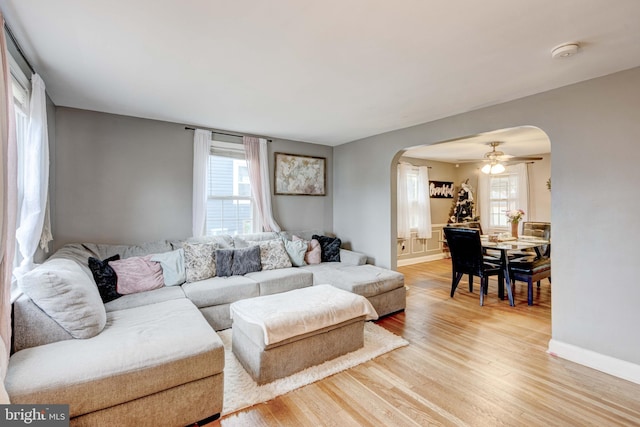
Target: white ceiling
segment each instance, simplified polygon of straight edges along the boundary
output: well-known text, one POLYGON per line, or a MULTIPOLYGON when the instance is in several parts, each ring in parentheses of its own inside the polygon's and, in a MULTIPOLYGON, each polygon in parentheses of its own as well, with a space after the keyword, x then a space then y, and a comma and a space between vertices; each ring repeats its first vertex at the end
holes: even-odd
POLYGON ((640 0, 467 0, 447 1, 425 0, 335 0, 314 1, 286 0, 89 0, 0 0, 0 8, 27 56, 46 83, 49 94, 56 105, 142 117, 251 134, 334 145, 514 99, 640 65, 640 0), (582 52, 570 59, 552 60, 549 51, 558 44, 579 40, 582 52))
POLYGON ((491 142, 500 142, 496 149, 504 153, 499 160, 507 160, 511 157, 543 155, 551 152, 550 141, 546 133, 536 127, 530 126, 523 126, 514 128, 504 129, 432 145, 409 148, 403 155, 407 157, 427 159, 451 163, 462 163, 485 159, 485 154, 492 151, 491 142))

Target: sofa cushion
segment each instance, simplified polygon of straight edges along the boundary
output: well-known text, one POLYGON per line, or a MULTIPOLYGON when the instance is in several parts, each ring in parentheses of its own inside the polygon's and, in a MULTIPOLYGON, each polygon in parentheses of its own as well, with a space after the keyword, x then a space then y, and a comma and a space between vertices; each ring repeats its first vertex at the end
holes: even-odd
POLYGON ((19 351, 11 356, 5 384, 12 403, 21 404, 69 404, 71 418, 154 394, 167 389, 221 373, 224 367, 224 352, 221 340, 194 305, 185 299, 177 299, 127 310, 122 310, 109 313, 107 325, 102 333, 90 339, 62 341, 19 351))
POLYGON ((120 297, 122 295, 117 292, 117 276, 114 270, 109 264, 110 261, 115 261, 120 259, 120 254, 116 254, 103 260, 97 258, 91 257, 88 258, 88 264, 93 276, 96 285, 99 291, 99 295, 104 303, 111 301, 120 297))
POLYGON ((250 246, 250 247, 239 249, 216 249, 216 272, 217 276, 224 277, 235 275, 243 275, 247 273, 261 270, 261 258, 259 246, 250 246))
POLYGON ((306 242, 308 246, 305 255, 305 263, 308 265, 313 265, 322 263, 321 256, 321 247, 319 241, 315 239, 310 239, 312 240, 306 242))
POLYGON ((300 238, 293 240, 288 240, 283 237, 283 242, 287 253, 290 259, 293 266, 297 267, 301 266, 306 265, 305 259, 305 255, 307 251, 308 247, 307 242, 300 238))
POLYGON ((117 277, 117 292, 122 295, 143 292, 159 288, 164 286, 164 282, 162 274, 162 266, 157 262, 151 261, 151 255, 139 257, 132 257, 122 260, 111 261, 109 264, 115 272, 117 277))
POLYGON ((255 297, 259 295, 259 286, 257 282, 245 276, 232 276, 228 277, 215 277, 204 280, 183 284, 182 288, 187 298, 193 302, 199 308, 212 306, 229 303, 245 298, 255 297))
POLYGON ((400 273, 372 265, 347 265, 340 263, 323 264, 316 266, 306 266, 300 268, 313 272, 314 281, 314 285, 321 284, 330 284, 334 286, 363 296, 368 298, 374 296, 391 291, 404 286, 404 276, 400 273))
POLYGON ((331 237, 318 235, 314 235, 312 239, 316 239, 320 243, 321 249, 321 262, 340 262, 340 247, 342 243, 340 239, 336 237, 331 237))
POLYGON ((284 247, 284 245, 281 239, 276 240, 256 241, 250 242, 251 244, 260 246, 260 251, 262 270, 269 270, 283 268, 292 267, 291 261, 284 247))
POLYGON ((181 286, 166 286, 153 290, 144 292, 125 295, 104 305, 107 313, 114 311, 132 308, 166 301, 176 299, 187 299, 181 286))
POLYGON ((185 257, 186 282, 194 282, 216 276, 215 250, 220 248, 219 244, 214 242, 203 243, 191 242, 185 242, 183 245, 185 257))
POLYGON ((259 292, 261 296, 278 293, 310 286, 313 286, 313 276, 311 272, 299 268, 291 267, 281 269, 261 271, 247 274, 246 277, 254 280, 259 283, 259 292))
POLYGON ((106 312, 97 287, 93 281, 76 262, 64 259, 53 259, 46 262, 21 277, 18 282, 21 289, 34 303, 68 332, 73 338, 90 338, 100 333, 106 325, 106 312))
POLYGON ((186 277, 184 257, 184 248, 180 248, 175 250, 158 254, 153 254, 151 258, 152 261, 159 262, 162 268, 162 272, 165 286, 173 286, 182 284, 186 281, 186 277))

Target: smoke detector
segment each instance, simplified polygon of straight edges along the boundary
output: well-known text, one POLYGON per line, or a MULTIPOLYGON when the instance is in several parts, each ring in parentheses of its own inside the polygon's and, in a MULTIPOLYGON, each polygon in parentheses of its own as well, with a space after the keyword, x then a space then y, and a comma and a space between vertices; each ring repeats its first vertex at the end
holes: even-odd
POLYGON ((553 48, 551 51, 552 58, 567 58, 572 56, 578 53, 579 47, 579 43, 566 43, 553 48))

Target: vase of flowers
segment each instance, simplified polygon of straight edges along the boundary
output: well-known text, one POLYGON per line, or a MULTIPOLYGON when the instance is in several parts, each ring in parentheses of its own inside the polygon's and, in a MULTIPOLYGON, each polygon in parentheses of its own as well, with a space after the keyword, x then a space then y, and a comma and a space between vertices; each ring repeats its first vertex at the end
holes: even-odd
POLYGON ((506 216, 511 224, 511 233, 512 237, 518 238, 518 229, 519 223, 522 219, 526 213, 521 209, 516 209, 514 210, 510 210, 506 212, 506 216))

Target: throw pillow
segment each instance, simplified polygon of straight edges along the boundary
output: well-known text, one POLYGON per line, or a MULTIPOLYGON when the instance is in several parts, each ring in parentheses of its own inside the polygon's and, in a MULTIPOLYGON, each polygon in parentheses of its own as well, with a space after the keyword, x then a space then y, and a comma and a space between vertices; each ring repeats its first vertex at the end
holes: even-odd
POLYGON ((216 276, 215 250, 220 246, 216 243, 207 243, 185 242, 183 245, 185 260, 186 282, 194 282, 216 276))
POLYGON ((97 288, 92 279, 77 262, 67 259, 58 258, 49 260, 19 278, 18 283, 21 290, 42 310, 68 332, 72 337, 80 339, 90 338, 99 334, 106 325, 106 311, 97 288))
POLYGON ((322 262, 340 262, 340 252, 341 240, 338 238, 317 235, 313 235, 312 238, 318 240, 320 244, 321 248, 321 258, 322 262))
POLYGON ((250 242, 250 244, 260 246, 260 254, 262 270, 269 270, 292 267, 291 261, 284 247, 283 241, 279 239, 277 240, 255 241, 250 242))
POLYGON ((310 265, 316 264, 320 264, 322 262, 321 257, 321 247, 319 242, 317 239, 313 239, 308 242, 308 246, 307 251, 305 255, 305 262, 310 265))
POLYGON ((234 275, 243 275, 250 272, 260 271, 262 268, 261 263, 260 250, 260 246, 251 246, 247 248, 235 249, 216 249, 216 265, 217 275, 221 277, 226 277, 234 275))
POLYGON ((161 264, 151 261, 152 254, 142 257, 132 257, 121 260, 111 261, 109 264, 115 272, 117 277, 117 292, 123 295, 141 292, 156 289, 164 286, 161 264))
POLYGON ((169 286, 180 285, 186 281, 186 277, 184 257, 184 249, 181 248, 173 251, 152 255, 151 261, 159 262, 162 268, 163 277, 165 286, 169 286))
POLYGON ((307 242, 299 238, 290 241, 283 237, 283 241, 286 251, 290 258, 292 265, 298 267, 306 265, 305 259, 305 255, 307 251, 308 246, 307 242))
POLYGON ((114 270, 108 263, 111 261, 115 261, 120 259, 120 255, 116 254, 106 259, 102 260, 92 257, 88 257, 88 264, 93 276, 103 302, 106 303, 122 296, 117 291, 117 276, 114 270))
POLYGON ((244 249, 235 249, 233 256, 232 275, 243 275, 247 273, 259 271, 262 269, 261 258, 261 251, 260 246, 252 246, 244 249))

